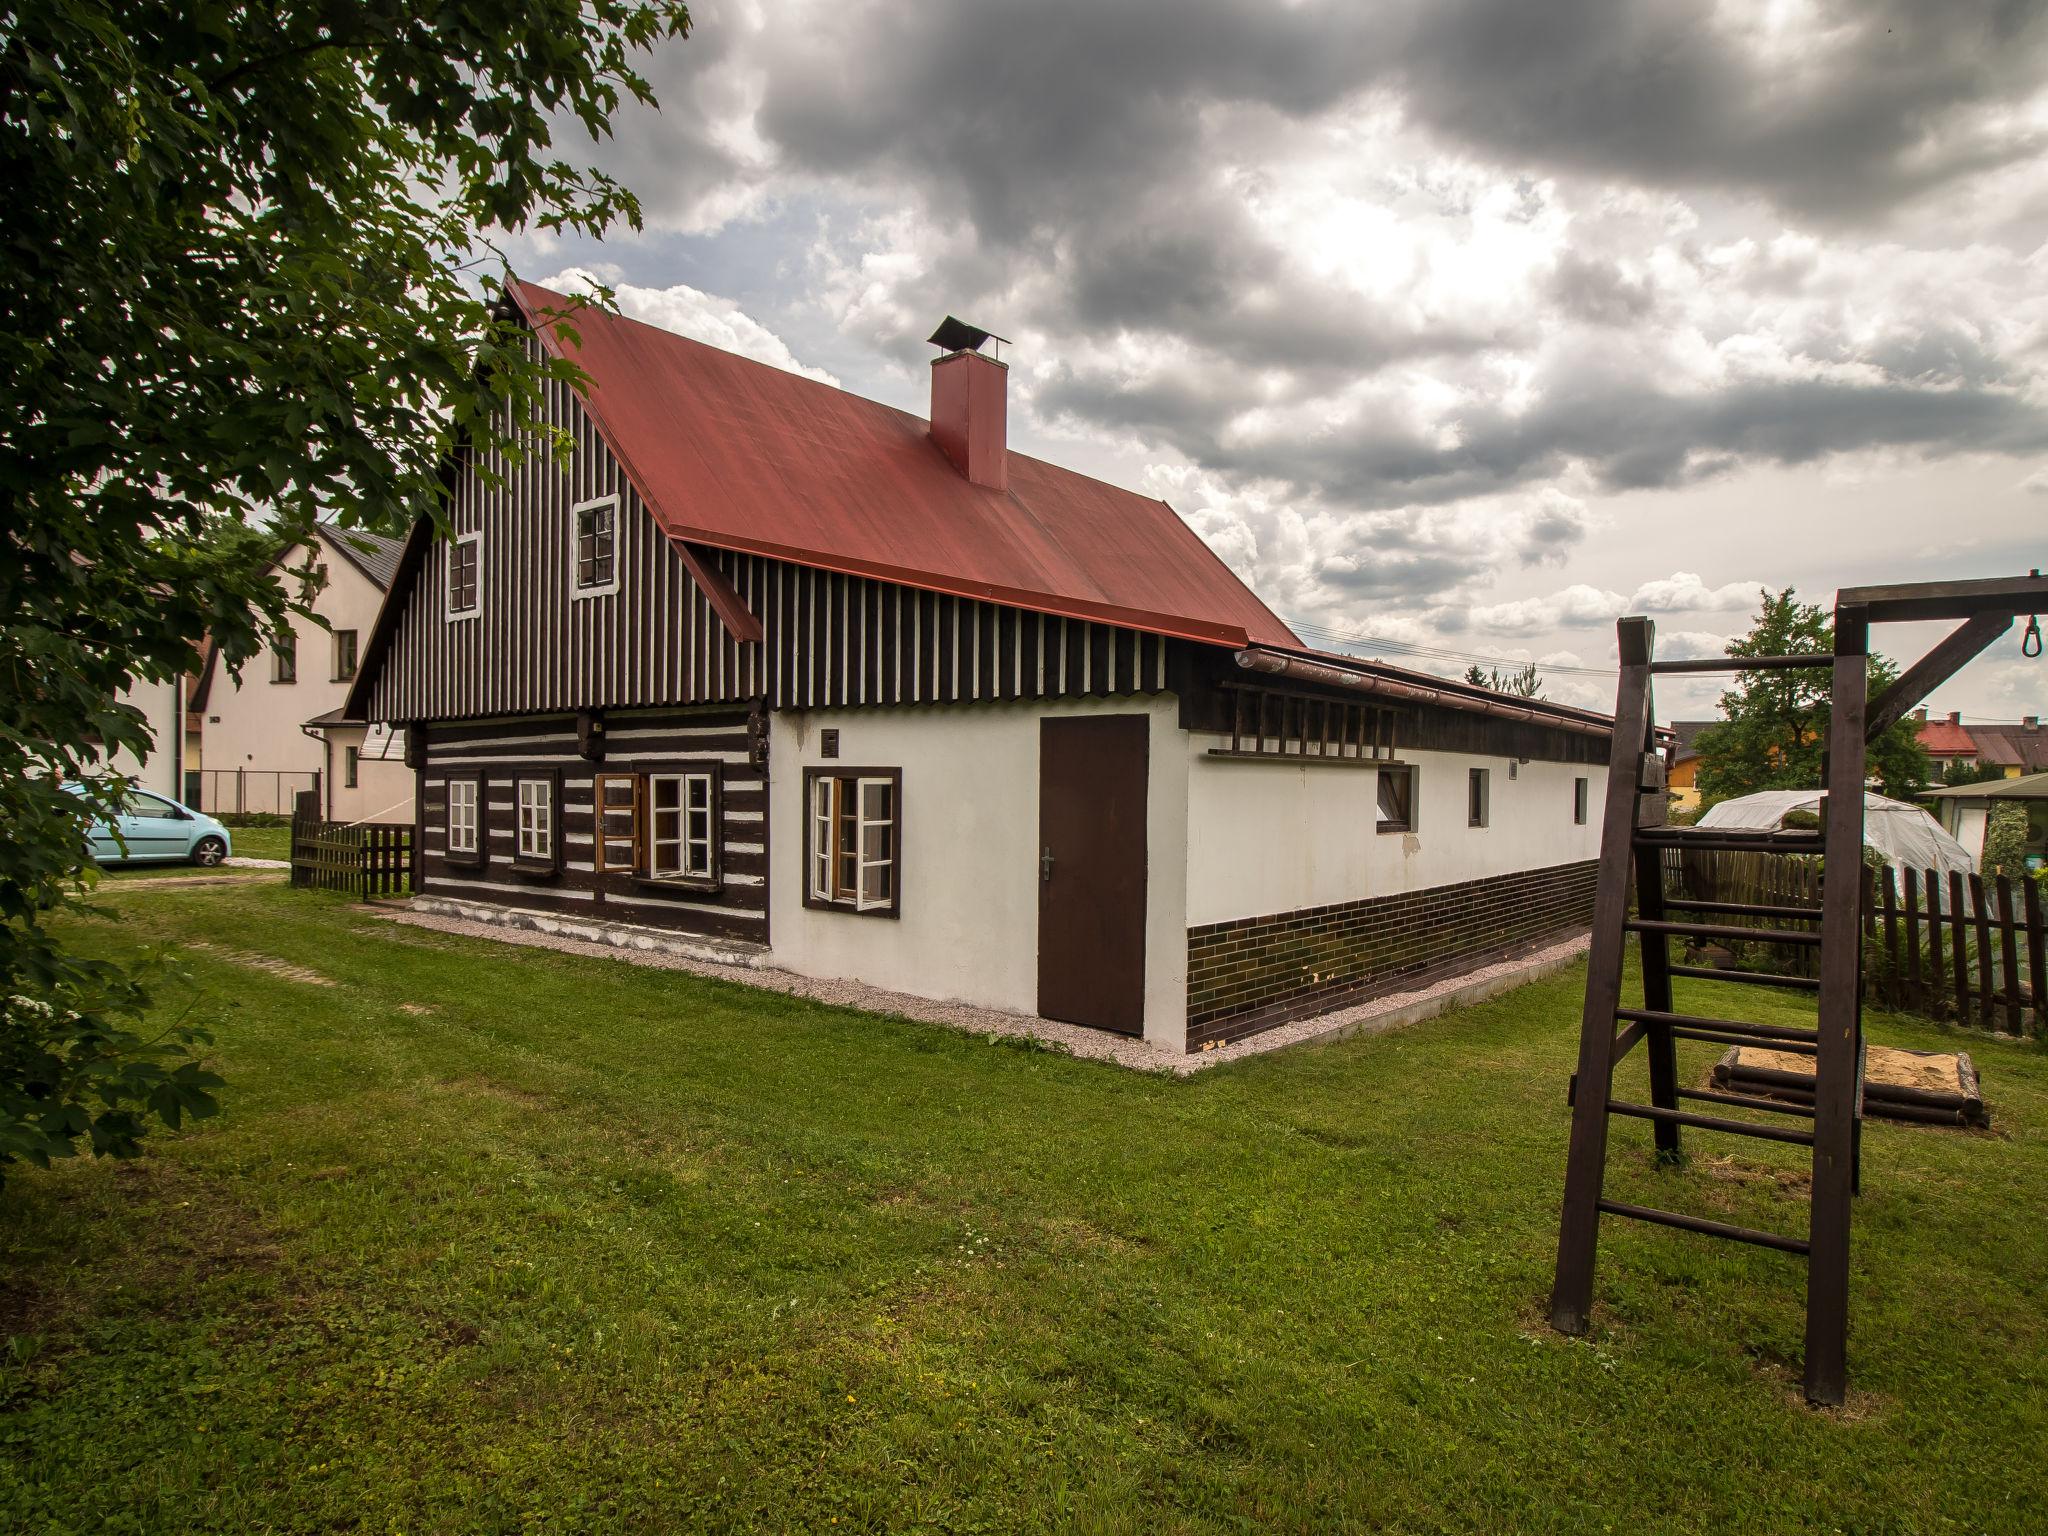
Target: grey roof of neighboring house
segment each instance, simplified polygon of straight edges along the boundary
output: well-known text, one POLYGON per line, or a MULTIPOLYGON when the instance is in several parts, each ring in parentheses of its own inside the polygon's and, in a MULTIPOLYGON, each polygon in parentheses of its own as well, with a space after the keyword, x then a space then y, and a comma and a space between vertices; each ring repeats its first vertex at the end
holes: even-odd
POLYGON ((2001 765, 2015 764, 2028 774, 2048 770, 2048 730, 2036 725, 2005 723, 1982 724, 1970 721, 1966 727, 1976 746, 1977 761, 2001 765))
POLYGON ((406 540, 402 537, 392 538, 358 529, 345 529, 323 522, 315 526, 321 537, 382 591, 390 590, 406 540))
POLYGON ((2048 799, 2048 771, 2020 777, 1987 781, 1978 783, 1930 789, 1922 792, 1921 798, 1962 799, 2048 799))
POLYGON ((1699 734, 1708 727, 1724 723, 1717 719, 1712 720, 1670 721, 1669 728, 1676 736, 1677 746, 1674 761, 1684 761, 1698 755, 1695 743, 1699 734))

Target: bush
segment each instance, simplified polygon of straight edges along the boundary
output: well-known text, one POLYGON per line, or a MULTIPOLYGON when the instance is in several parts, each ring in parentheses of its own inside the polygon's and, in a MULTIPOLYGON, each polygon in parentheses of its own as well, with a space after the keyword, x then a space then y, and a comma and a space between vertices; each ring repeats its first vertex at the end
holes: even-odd
POLYGON ((2025 807, 2016 800, 1995 801, 1986 828, 1980 864, 1983 873, 1988 876, 2002 873, 2012 877, 2026 874, 2025 856, 2028 831, 2028 819, 2025 807))

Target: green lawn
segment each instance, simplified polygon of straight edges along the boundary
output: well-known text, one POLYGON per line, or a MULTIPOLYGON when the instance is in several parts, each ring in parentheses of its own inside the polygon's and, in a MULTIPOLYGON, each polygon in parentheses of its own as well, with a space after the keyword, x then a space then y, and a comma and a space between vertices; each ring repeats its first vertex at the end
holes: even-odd
MULTIPOLYGON (((2014 1531, 2035 1527, 2048 1494, 2048 1061, 2037 1046, 1969 1039, 1998 1122, 1994 1135, 1873 1125, 1856 1228, 1850 1410, 1816 1414, 1798 1398, 1802 1268, 1784 1256, 1616 1222, 1604 1233, 1595 1336, 1571 1343, 1544 1328, 1581 978, 1576 971, 1398 1034, 1282 1053, 1176 1081, 668 973, 391 927, 329 897, 270 883, 103 894, 128 920, 79 930, 99 950, 182 939, 194 986, 173 999, 217 1031, 228 1113, 131 1163, 16 1174, 0 1201, 0 1527, 30 1531, 1331 1531, 2014 1531), (267 955, 310 969, 332 987, 252 967, 267 955)), ((1801 1227, 1796 1150, 1697 1137, 1689 1170, 1655 1170, 1645 1127, 1616 1123, 1616 1192, 1760 1225, 1801 1227)), ((1756 1012, 1756 993, 1682 982, 1681 1008, 1756 1012)), ((1963 1037, 1881 1017, 1874 1038, 1917 1046, 1963 1037)))

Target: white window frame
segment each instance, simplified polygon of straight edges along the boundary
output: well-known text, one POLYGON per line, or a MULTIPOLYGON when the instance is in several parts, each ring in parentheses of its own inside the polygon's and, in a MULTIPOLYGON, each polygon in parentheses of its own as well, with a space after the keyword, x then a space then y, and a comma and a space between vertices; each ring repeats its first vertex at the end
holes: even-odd
POLYGON ((478 851, 480 783, 474 778, 450 779, 447 785, 446 848, 450 855, 476 856, 478 851))
POLYGON ((573 601, 616 594, 620 587, 621 563, 621 497, 615 493, 574 504, 571 508, 568 525, 568 575, 570 596, 573 601), (608 583, 580 586, 578 577, 580 529, 580 520, 584 513, 607 507, 611 510, 611 578, 608 583))
POLYGON ((516 854, 523 862, 552 863, 555 855, 554 801, 554 784, 551 778, 528 778, 516 780, 516 854))
POLYGON ((900 807, 895 804, 896 786, 892 779, 884 777, 859 777, 854 780, 856 799, 856 854, 855 909, 862 912, 887 909, 894 904, 897 873, 893 856, 887 852, 880 858, 870 858, 867 853, 870 829, 881 829, 884 850, 893 850, 900 807), (880 789, 892 796, 888 816, 869 816, 868 798, 870 789, 880 789), (869 870, 883 869, 888 872, 889 889, 885 896, 871 898, 867 895, 869 870))
POLYGON ((900 846, 901 795, 900 780, 896 775, 820 772, 810 780, 807 886, 813 902, 825 907, 858 912, 899 913, 900 873, 895 852, 900 846), (847 814, 843 785, 852 788, 854 841, 850 882, 842 882, 837 866, 842 857, 836 836, 847 814), (878 791, 894 798, 887 815, 872 814, 869 796, 878 791), (870 874, 886 870, 887 894, 870 894, 870 874), (883 852, 877 856, 869 853, 877 833, 883 852))
POLYGON ((717 880, 720 815, 718 774, 708 770, 691 770, 673 773, 649 774, 647 782, 648 848, 648 877, 704 883, 717 880), (673 786, 676 805, 666 809, 661 805, 663 786, 673 786), (692 830, 691 818, 698 811, 704 816, 701 836, 692 830), (702 789, 703 806, 691 805, 693 789, 702 789), (664 817, 674 817, 673 835, 664 835, 664 817))
POLYGON ((485 598, 485 577, 481 546, 483 535, 480 531, 461 535, 452 541, 449 554, 444 567, 444 620, 451 623, 477 619, 482 615, 485 598), (458 610, 453 605, 454 590, 453 578, 456 561, 455 551, 467 545, 476 545, 476 585, 474 607, 458 610))

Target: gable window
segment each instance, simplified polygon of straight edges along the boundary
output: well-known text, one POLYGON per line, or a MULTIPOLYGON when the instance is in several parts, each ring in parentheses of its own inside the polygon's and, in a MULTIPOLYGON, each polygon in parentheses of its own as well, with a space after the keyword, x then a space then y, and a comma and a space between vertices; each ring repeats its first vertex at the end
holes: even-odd
POLYGON ((608 594, 618 590, 617 541, 619 498, 614 495, 575 505, 571 517, 571 579, 573 597, 589 597, 608 594))
POLYGON ((481 854, 479 833, 480 779, 473 777, 450 778, 447 787, 446 831, 446 852, 450 862, 481 863, 481 854))
POLYGON ((334 654, 333 681, 348 681, 354 678, 358 669, 358 631, 350 629, 335 631, 333 636, 334 654))
POLYGON ((1483 828, 1489 825, 1490 813, 1490 770, 1479 768, 1471 768, 1468 774, 1468 827, 1483 828))
POLYGON ((901 818, 901 772, 896 769, 810 770, 806 770, 806 904, 893 917, 898 915, 901 818))
POLYGON ((473 617, 481 612, 481 532, 459 536, 449 548, 447 570, 446 617, 451 620, 473 617))
POLYGON ((1383 833, 1410 832, 1415 827, 1415 769, 1411 766, 1381 766, 1377 771, 1378 786, 1377 831, 1383 833))
POLYGON ((707 770, 651 775, 647 781, 650 824, 648 872, 651 878, 708 884, 718 881, 719 778, 715 771, 707 770))
POLYGON ((274 641, 271 649, 272 661, 272 682, 290 684, 296 682, 296 635, 286 635, 274 641))
POLYGON ((1588 778, 1581 776, 1574 779, 1573 800, 1573 817, 1575 824, 1584 825, 1588 820, 1588 778))
POLYGON ((519 864, 554 869, 556 862, 555 780, 550 776, 522 777, 516 781, 516 832, 515 859, 519 864))
POLYGON ((353 746, 346 746, 343 753, 344 769, 344 787, 351 788, 359 787, 360 748, 353 746))

